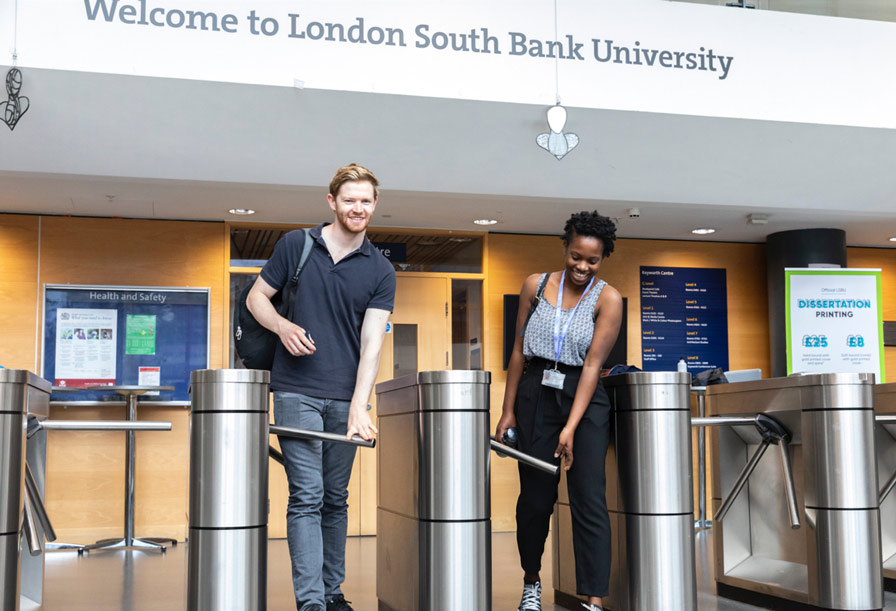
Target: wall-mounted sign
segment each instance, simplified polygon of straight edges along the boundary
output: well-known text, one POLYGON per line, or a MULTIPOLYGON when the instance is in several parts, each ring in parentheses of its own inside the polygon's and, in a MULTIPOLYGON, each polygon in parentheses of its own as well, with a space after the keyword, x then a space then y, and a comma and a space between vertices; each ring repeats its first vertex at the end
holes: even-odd
MULTIPOLYGON (((44 285, 43 377, 60 387, 81 388, 96 385, 126 385, 147 384, 173 386, 174 391, 164 391, 160 396, 165 400, 190 401, 188 390, 191 370, 208 368, 209 342, 209 290, 200 288, 128 287, 108 287, 65 285, 44 285)), ((102 400, 103 395, 94 391, 81 391, 77 400, 102 400)))
POLYGON ((399 242, 398 243, 390 242, 372 242, 373 246, 377 248, 390 262, 397 263, 406 262, 407 258, 406 249, 407 244, 399 242))
POLYGON ((878 382, 884 382, 884 364, 881 298, 881 269, 825 269, 785 268, 785 279, 787 358, 787 374, 804 372, 827 373, 851 372, 856 373, 874 373, 878 382))
POLYGON ((691 373, 718 367, 728 370, 727 296, 726 269, 659 267, 641 266, 640 271, 642 369, 646 371, 675 371, 680 358, 684 358, 691 373))

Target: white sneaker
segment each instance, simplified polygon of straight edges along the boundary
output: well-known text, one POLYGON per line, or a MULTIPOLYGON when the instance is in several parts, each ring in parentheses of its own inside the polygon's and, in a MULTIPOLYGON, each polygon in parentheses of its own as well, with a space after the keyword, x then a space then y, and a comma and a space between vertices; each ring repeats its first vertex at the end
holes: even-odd
POLYGON ((603 611, 602 607, 596 604, 581 603, 581 606, 588 611, 603 611))
POLYGON ((518 608, 518 611, 542 611, 541 600, 541 595, 542 587, 540 581, 533 584, 525 583, 524 586, 521 602, 518 608))

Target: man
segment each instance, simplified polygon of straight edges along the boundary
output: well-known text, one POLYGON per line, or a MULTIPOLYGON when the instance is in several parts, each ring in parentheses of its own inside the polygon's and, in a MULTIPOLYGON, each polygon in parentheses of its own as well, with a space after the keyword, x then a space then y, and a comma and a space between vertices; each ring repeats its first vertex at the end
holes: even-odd
MULTIPOLYGON (((393 306, 396 281, 391 263, 366 239, 366 231, 378 199, 378 181, 368 169, 354 164, 339 168, 330 184, 327 199, 335 219, 310 230, 309 239, 315 240, 296 289, 293 321, 278 314, 269 300, 290 281, 299 261, 305 236, 303 231, 291 231, 276 244, 272 257, 263 268, 247 298, 247 306, 258 322, 280 336, 271 373, 275 421, 277 425, 345 434, 348 439, 357 434, 368 441, 378 432, 366 410, 378 369, 385 329, 393 306)), ((290 489, 287 513, 287 532, 298 611, 353 611, 340 590, 345 574, 345 543, 347 523, 347 491, 355 450, 353 445, 280 438, 290 489)))

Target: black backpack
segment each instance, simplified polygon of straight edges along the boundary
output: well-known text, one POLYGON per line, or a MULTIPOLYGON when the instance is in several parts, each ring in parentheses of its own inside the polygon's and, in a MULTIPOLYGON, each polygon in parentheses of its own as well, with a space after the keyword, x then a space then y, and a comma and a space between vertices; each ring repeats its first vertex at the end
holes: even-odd
MULTIPOLYGON (((253 316, 247 307, 246 301, 252 285, 241 291, 236 310, 233 333, 235 350, 246 368, 268 370, 272 367, 276 346, 279 338, 275 333, 262 326, 253 316)), ((313 242, 309 235, 309 229, 304 229, 304 239, 303 248, 299 263, 289 283, 271 299, 271 303, 280 315, 291 321, 294 307, 294 297, 301 273, 310 253, 313 242), (285 292, 286 300, 282 299, 285 292)))

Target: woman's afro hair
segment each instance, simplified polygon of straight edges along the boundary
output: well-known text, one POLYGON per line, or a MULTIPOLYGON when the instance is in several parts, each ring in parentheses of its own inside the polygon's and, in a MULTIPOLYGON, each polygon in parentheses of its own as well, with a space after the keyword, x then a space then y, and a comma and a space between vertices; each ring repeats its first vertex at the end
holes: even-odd
POLYGON ((596 211, 583 211, 572 215, 566 222, 562 239, 567 247, 575 235, 593 237, 600 240, 604 248, 603 256, 608 258, 614 249, 614 242, 616 238, 616 226, 612 219, 601 215, 596 211))

